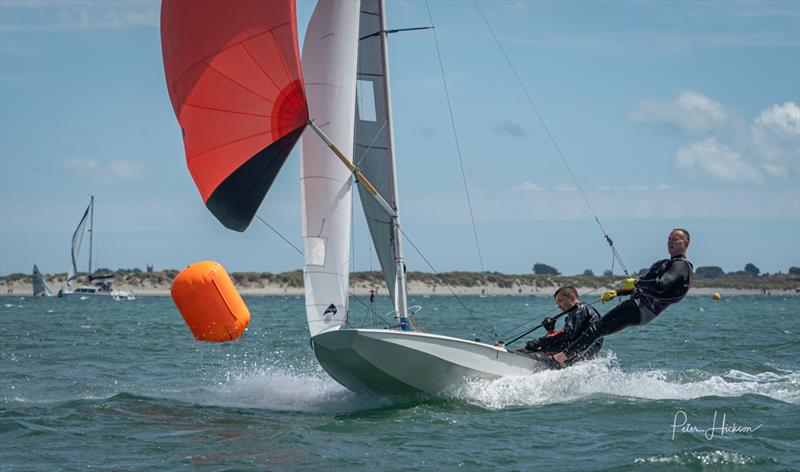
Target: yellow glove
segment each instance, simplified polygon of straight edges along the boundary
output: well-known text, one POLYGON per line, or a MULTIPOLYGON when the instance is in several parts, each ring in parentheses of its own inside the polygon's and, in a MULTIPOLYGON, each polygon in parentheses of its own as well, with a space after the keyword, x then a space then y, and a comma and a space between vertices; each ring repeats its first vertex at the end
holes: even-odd
POLYGON ((605 293, 600 297, 600 302, 604 303, 613 299, 617 296, 617 292, 614 290, 612 290, 605 293))
POLYGON ((630 277, 626 279, 625 280, 622 287, 622 291, 629 291, 634 289, 635 287, 635 283, 636 279, 632 277, 630 277))

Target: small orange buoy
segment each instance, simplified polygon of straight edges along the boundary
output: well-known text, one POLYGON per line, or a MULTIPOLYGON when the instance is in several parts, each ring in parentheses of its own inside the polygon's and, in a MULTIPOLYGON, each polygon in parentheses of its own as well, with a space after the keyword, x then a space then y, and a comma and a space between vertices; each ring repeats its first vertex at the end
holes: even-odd
POLYGON ((195 338, 202 341, 221 342, 237 339, 246 328, 250 320, 250 314, 248 309, 227 273, 221 265, 212 261, 203 261, 191 265, 180 272, 173 282, 171 292, 173 300, 195 338))
POLYGON ((713 294, 713 299, 716 300, 721 300, 721 296, 719 292, 713 294))

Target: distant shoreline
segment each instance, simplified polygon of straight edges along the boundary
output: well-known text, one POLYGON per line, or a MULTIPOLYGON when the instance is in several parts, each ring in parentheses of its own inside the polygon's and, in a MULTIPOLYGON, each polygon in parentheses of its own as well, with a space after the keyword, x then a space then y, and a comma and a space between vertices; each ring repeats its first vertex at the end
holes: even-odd
MULTIPOLYGON (((515 296, 551 296, 559 286, 574 285, 582 295, 600 294, 604 291, 619 287, 624 277, 611 275, 599 276, 577 276, 522 274, 504 274, 493 272, 451 272, 436 274, 421 272, 408 272, 408 295, 451 295, 451 290, 458 295, 515 296)), ((710 296, 715 293, 723 295, 798 295, 797 290, 800 285, 800 277, 793 275, 777 274, 762 276, 728 276, 709 278, 695 277, 690 296, 710 296)), ((230 274, 239 292, 244 295, 304 295, 302 270, 278 273, 235 272, 230 274)), ((179 271, 169 270, 148 273, 134 270, 114 272, 114 288, 132 292, 139 296, 169 296, 171 283, 179 271)), ((369 295, 371 289, 376 287, 378 295, 389 294, 380 272, 352 272, 350 278, 350 293, 359 296, 369 295)), ((31 276, 24 274, 12 274, 0 277, 0 296, 32 296, 31 276)), ((53 291, 57 292, 65 283, 66 274, 45 275, 45 280, 53 291)), ((79 276, 73 283, 73 287, 82 285, 87 281, 85 276, 79 276)))

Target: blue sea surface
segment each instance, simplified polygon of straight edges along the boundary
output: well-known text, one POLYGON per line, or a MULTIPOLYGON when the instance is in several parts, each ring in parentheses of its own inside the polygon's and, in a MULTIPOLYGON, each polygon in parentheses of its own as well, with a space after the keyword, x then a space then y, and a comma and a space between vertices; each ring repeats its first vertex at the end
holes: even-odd
MULTIPOLYGON (((800 470, 800 298, 784 296, 690 297, 649 324, 607 338, 600 358, 560 371, 547 371, 520 377, 470 382, 434 398, 383 398, 351 393, 322 372, 310 350, 302 296, 245 297, 253 317, 250 326, 241 340, 222 344, 196 343, 169 297, 151 297, 130 301, 0 297, 0 471, 97 470, 475 470, 777 470, 800 470)), ((423 306, 415 318, 431 332, 493 341, 492 331, 504 332, 554 313, 551 297, 463 297, 475 318, 450 297, 411 297, 411 304, 423 306)), ((351 302, 352 324, 384 326, 359 299, 351 302)), ((388 299, 380 298, 377 313, 382 316, 390 310, 388 299)))

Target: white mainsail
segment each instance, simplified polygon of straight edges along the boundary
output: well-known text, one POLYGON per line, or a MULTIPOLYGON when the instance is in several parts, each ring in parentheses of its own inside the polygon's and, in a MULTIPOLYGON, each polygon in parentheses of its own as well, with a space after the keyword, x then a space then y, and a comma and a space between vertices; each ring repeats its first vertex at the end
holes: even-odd
MULTIPOLYGON (((385 200, 397 211, 398 205, 390 95, 389 91, 388 56, 385 32, 384 5, 382 0, 362 0, 359 31, 357 87, 357 97, 353 159, 385 200)), ((397 265, 395 257, 400 251, 396 246, 392 219, 363 187, 359 186, 359 194, 362 206, 388 289, 397 309, 402 312, 405 305, 404 300, 397 300, 397 265)))
MULTIPOLYGON (((321 139, 308 132, 302 137, 301 174, 302 231, 304 247, 304 275, 306 310, 309 330, 312 337, 323 331, 340 326, 347 321, 348 304, 350 231, 352 215, 352 175, 321 139)), ((360 1, 334 2, 323 1, 317 4, 306 32, 302 55, 303 72, 309 106, 309 118, 317 124, 329 138, 343 149, 352 149, 354 132, 355 92, 359 13, 360 1)))
MULTIPOLYGON (((546 367, 542 362, 507 351, 504 347, 427 333, 408 331, 403 260, 397 211, 397 199, 392 137, 390 101, 383 2, 379 0, 363 0, 362 4, 358 72, 358 112, 350 115, 356 120, 354 158, 363 176, 358 178, 362 203, 381 263, 384 276, 394 299, 399 330, 354 328, 319 330, 312 327, 312 315, 317 316, 322 306, 316 286, 309 287, 308 271, 306 279, 307 307, 312 346, 319 363, 334 379, 351 389, 396 395, 407 391, 436 393, 472 378, 495 378, 512 375, 525 375, 546 367), (316 306, 308 305, 311 296, 316 306)), ((342 136, 329 139, 346 149, 348 144, 342 136)), ((306 240, 306 262, 315 256, 306 240)), ((320 98, 309 93, 309 104, 313 107, 320 98)), ((307 84, 315 82, 319 75, 310 80, 306 67, 307 84)), ((304 193, 304 205, 310 202, 308 193, 304 193)), ((340 228, 343 234, 349 234, 346 226, 340 228)), ((304 160, 303 171, 311 169, 304 160)))
POLYGON ((71 265, 68 272, 67 282, 75 278, 78 272, 77 261, 79 256, 83 238, 93 203, 93 196, 73 234, 71 249, 71 265))

